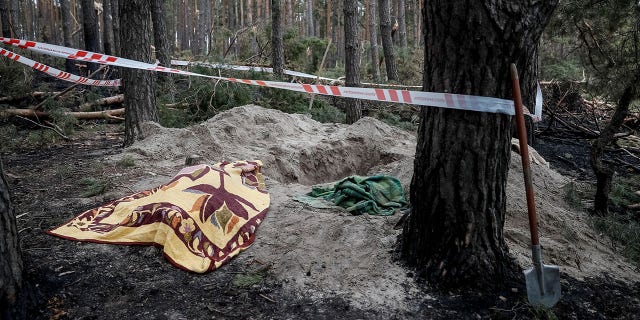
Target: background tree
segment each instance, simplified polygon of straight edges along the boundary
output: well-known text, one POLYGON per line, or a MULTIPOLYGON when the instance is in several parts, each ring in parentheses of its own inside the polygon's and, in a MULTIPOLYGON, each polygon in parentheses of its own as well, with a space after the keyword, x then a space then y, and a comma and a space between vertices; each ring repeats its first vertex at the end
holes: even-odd
POLYGON ((23 267, 16 225, 16 221, 10 197, 8 184, 4 172, 1 158, 0 160, 0 318, 5 319, 20 319, 24 318, 24 306, 21 305, 21 298, 20 294, 23 283, 22 271, 23 267))
MULTIPOLYGON (((358 0, 344 0, 345 37, 345 71, 346 75, 345 84, 348 87, 358 87, 360 84, 360 67, 360 56, 358 32, 358 17, 357 13, 358 7, 358 0)), ((362 117, 361 102, 359 99, 346 99, 346 122, 350 124, 354 123, 362 117)))
POLYGON ((114 39, 113 28, 113 20, 111 4, 111 0, 103 0, 103 15, 102 13, 103 21, 103 41, 104 53, 110 55, 114 55, 113 46, 114 39))
POLYGON ((371 64, 373 80, 376 81, 380 78, 380 66, 379 61, 378 42, 378 36, 376 20, 376 12, 377 0, 369 0, 369 7, 368 5, 369 13, 369 39, 371 50, 371 64))
POLYGON ((3 38, 4 37, 11 37, 10 18, 9 9, 9 5, 8 0, 0 0, 0 24, 2 25, 2 29, 1 29, 3 38))
MULTIPOLYGON (((154 40, 155 49, 156 53, 156 57, 162 66, 171 67, 171 45, 169 39, 169 34, 167 31, 167 27, 165 11, 165 0, 152 0, 152 17, 154 40)), ((158 78, 165 78, 169 76, 169 74, 158 74, 158 78)))
MULTIPOLYGON (((124 104, 126 109, 125 116, 125 138, 124 145, 128 146, 145 137, 142 124, 147 121, 158 121, 159 119, 156 105, 155 78, 150 71, 128 68, 121 68, 123 84, 123 91, 125 98, 124 104)), ((139 61, 153 63, 151 52, 151 40, 149 36, 151 32, 151 0, 128 0, 119 2, 119 13, 121 24, 120 34, 121 44, 121 53, 122 57, 139 61)))
MULTIPOLYGON (((403 231, 401 249, 403 258, 433 283, 443 286, 466 286, 489 287, 509 275, 513 267, 503 235, 506 200, 505 191, 510 158, 511 116, 507 115, 428 107, 422 108, 410 198, 412 212, 403 231)), ((526 104, 531 105, 535 98, 535 86, 537 74, 536 59, 539 39, 556 5, 558 0, 532 1, 521 1, 517 7, 508 1, 426 0, 423 19, 426 27, 424 77, 423 90, 505 98, 511 97, 512 90, 509 77, 509 64, 514 61, 519 68, 526 104)))
POLYGON ((379 5, 380 27, 384 56, 387 78, 388 80, 399 81, 398 73, 396 63, 395 53, 393 48, 392 29, 392 25, 390 15, 390 5, 389 0, 378 0, 379 5))
POLYGON ((283 45, 282 22, 281 9, 280 0, 271 0, 272 14, 272 66, 275 77, 282 77, 283 73, 284 65, 284 49, 283 45))
POLYGON ((402 49, 407 47, 407 38, 406 19, 405 0, 397 0, 398 9, 397 13, 398 31, 399 41, 399 45, 402 49))
POLYGON ((569 58, 560 58, 563 67, 569 69, 576 68, 566 64, 579 62, 586 67, 589 75, 588 91, 617 106, 611 119, 601 132, 599 137, 593 141, 590 154, 590 163, 597 179, 597 185, 594 202, 594 210, 597 215, 606 216, 609 212, 609 199, 614 173, 612 166, 604 161, 605 148, 615 141, 614 135, 619 132, 633 102, 640 96, 640 2, 622 0, 590 2, 572 0, 562 2, 557 15, 553 22, 555 36, 570 35, 574 40, 568 44, 569 58))
MULTIPOLYGON (((72 38, 72 23, 71 10, 69 0, 60 0, 60 7, 62 23, 63 45, 67 47, 75 47, 72 38)), ((70 59, 66 59, 65 64, 65 70, 70 73, 75 73, 75 64, 74 60, 70 59)))
MULTIPOLYGON (((82 12, 83 30, 85 46, 85 50, 95 52, 100 52, 100 36, 99 31, 97 14, 94 7, 94 0, 82 0, 81 4, 82 6, 82 12)), ((97 70, 98 66, 93 63, 89 63, 89 71, 92 72, 97 70)))

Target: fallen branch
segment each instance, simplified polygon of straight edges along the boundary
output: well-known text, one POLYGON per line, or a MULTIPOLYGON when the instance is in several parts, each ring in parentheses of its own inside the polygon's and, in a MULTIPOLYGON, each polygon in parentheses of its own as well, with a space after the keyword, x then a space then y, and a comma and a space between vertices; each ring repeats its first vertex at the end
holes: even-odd
POLYGON ((20 116, 16 116, 18 117, 34 124, 43 128, 48 129, 53 131, 57 134, 61 136, 62 138, 66 140, 70 140, 67 136, 63 134, 61 130, 58 130, 57 125, 56 127, 43 125, 30 119, 20 116))
MULTIPOLYGON (((62 115, 74 117, 80 120, 89 120, 106 119, 123 121, 125 119, 121 117, 125 112, 124 107, 119 109, 90 112, 64 112, 62 115)), ((0 118, 7 118, 13 116, 17 116, 27 118, 45 119, 50 118, 49 112, 37 111, 30 109, 8 109, 4 110, 0 110, 0 118)))

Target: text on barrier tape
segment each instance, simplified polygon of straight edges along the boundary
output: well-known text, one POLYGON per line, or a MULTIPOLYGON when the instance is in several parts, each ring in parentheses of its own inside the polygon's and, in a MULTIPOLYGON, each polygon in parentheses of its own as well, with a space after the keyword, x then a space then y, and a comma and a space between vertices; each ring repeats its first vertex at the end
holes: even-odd
MULTIPOLYGON (((333 96, 337 96, 367 100, 401 103, 424 106, 430 106, 454 109, 515 115, 513 101, 504 99, 490 97, 418 91, 333 86, 329 85, 317 85, 270 81, 266 81, 230 78, 205 75, 133 60, 81 50, 38 42, 0 37, 0 42, 18 47, 45 54, 64 58, 122 67, 202 77, 266 87, 277 88, 300 92, 333 96)), ((541 99, 537 99, 536 106, 536 114, 532 115, 535 121, 539 121, 541 114, 541 99)), ((530 114, 526 108, 524 108, 525 114, 530 114)))

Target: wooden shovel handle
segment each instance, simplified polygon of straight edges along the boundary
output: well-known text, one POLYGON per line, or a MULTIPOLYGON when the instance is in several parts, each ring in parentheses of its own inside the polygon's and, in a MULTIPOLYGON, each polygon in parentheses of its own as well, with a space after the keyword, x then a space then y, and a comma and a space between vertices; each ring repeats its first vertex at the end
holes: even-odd
POLYGON ((517 69, 515 64, 511 64, 511 73, 516 119, 516 125, 519 141, 523 170, 526 193, 527 205, 532 246, 539 245, 539 240, 537 224, 537 216, 536 212, 533 188, 531 173, 526 130, 524 119, 523 107, 518 74, 517 69))

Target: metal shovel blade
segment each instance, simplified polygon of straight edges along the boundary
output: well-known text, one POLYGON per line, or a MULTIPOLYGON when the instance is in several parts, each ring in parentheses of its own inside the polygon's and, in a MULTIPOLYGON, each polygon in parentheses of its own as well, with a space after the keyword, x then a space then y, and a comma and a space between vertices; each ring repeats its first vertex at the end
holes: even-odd
POLYGON ((536 306, 542 305, 548 307, 552 307, 560 300, 561 296, 560 276, 559 267, 554 265, 548 265, 540 264, 524 271, 529 304, 536 306))

